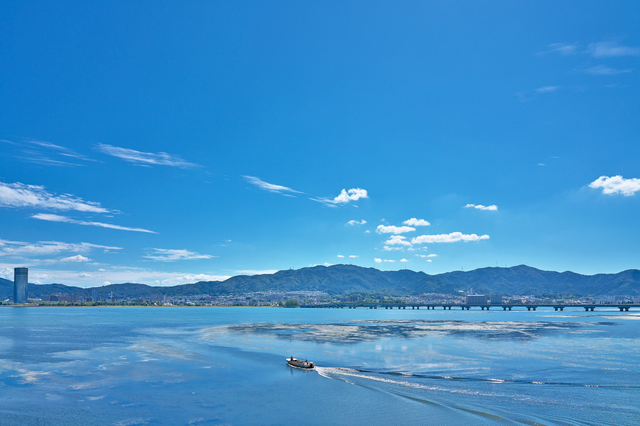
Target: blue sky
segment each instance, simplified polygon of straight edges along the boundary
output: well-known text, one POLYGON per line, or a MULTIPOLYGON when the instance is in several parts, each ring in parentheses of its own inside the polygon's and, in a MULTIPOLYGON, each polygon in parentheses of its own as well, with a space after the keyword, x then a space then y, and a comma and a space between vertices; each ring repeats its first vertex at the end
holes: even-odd
POLYGON ((387 270, 410 269, 431 274, 463 269, 524 264, 544 269, 590 274, 640 268, 640 162, 639 129, 640 3, 636 2, 383 2, 111 2, 3 2, 0 12, 0 276, 12 279, 14 266, 29 266, 31 282, 55 282, 87 286, 126 282, 167 285, 314 265, 348 263, 387 270))

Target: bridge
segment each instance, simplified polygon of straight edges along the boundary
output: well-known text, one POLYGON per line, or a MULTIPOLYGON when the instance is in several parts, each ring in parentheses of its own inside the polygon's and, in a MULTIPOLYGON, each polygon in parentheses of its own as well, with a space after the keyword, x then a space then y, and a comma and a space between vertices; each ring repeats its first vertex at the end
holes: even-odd
POLYGON ((632 308, 639 308, 640 304, 448 304, 386 303, 363 303, 355 302, 353 303, 340 303, 316 305, 301 305, 302 308, 335 308, 339 309, 343 308, 354 309, 358 308, 379 309, 405 309, 410 308, 415 310, 421 308, 429 310, 434 310, 439 307, 445 310, 452 310, 452 308, 460 308, 468 311, 472 308, 479 308, 487 311, 491 308, 506 310, 510 311, 514 308, 525 308, 529 311, 535 311, 539 308, 554 308, 555 311, 564 311, 565 308, 582 308, 586 311, 595 311, 595 307, 602 308, 617 308, 622 312, 627 312, 632 308))

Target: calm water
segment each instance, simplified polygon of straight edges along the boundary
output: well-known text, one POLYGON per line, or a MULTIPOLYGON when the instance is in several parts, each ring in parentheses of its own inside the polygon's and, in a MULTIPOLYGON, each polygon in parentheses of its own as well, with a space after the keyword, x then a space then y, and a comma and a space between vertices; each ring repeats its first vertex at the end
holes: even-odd
POLYGON ((227 424, 549 424, 640 425, 640 313, 599 309, 595 312, 514 311, 336 310, 253 308, 7 308, 0 308, 0 424, 113 424, 117 425, 192 424, 214 425, 227 424), (289 368, 283 358, 293 355, 314 361, 319 367, 313 372, 289 368))

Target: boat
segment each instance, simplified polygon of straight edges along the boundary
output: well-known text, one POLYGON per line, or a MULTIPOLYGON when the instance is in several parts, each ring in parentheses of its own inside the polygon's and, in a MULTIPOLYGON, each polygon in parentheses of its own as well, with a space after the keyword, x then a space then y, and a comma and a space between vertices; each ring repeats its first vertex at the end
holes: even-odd
POLYGON ((304 361, 297 359, 292 356, 290 357, 292 358, 287 358, 286 360, 289 365, 293 367, 304 369, 314 369, 315 366, 314 363, 306 360, 304 361))

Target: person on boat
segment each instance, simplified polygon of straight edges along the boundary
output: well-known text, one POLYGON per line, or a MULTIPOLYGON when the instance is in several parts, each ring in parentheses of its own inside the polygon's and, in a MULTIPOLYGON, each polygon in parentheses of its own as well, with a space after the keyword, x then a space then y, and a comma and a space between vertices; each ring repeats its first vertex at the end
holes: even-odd
POLYGON ((292 355, 290 359, 292 362, 294 359, 292 355))

